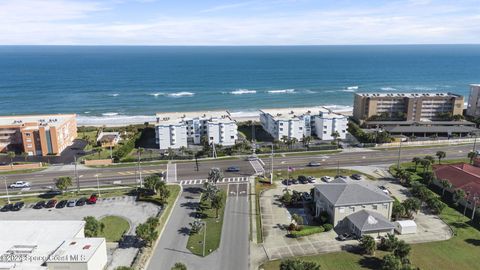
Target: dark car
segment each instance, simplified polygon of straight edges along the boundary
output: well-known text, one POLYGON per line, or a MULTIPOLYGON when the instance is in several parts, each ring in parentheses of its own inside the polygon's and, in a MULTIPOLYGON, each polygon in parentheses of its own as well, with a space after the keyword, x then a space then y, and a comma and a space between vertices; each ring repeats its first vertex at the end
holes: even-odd
POLYGON ((285 185, 287 185, 287 186, 292 184, 292 183, 289 179, 285 179, 281 182, 285 185))
POLYGON ((87 204, 96 204, 97 200, 97 196, 96 194, 92 194, 88 200, 87 199, 87 204))
POLYGON ((310 162, 306 165, 309 167, 318 167, 322 165, 318 162, 312 161, 313 162, 310 162))
POLYGON ((36 203, 33 207, 35 209, 41 209, 46 207, 46 202, 44 201, 40 201, 36 203))
POLYGON ((61 209, 59 208, 63 208, 67 205, 68 201, 66 200, 62 200, 60 201, 56 204, 56 208, 61 209))
POLYGON ((49 200, 45 206, 45 208, 52 208, 56 206, 57 202, 57 200, 53 199, 51 200, 49 200))
POLYGON ((4 205, 0 210, 0 212, 7 212, 12 210, 13 208, 13 204, 6 204, 8 205, 4 205))
POLYGON ((79 199, 78 199, 76 203, 76 206, 84 206, 86 204, 87 200, 87 198, 83 197, 79 199))
POLYGON ((351 178, 357 180, 361 180, 361 175, 357 174, 353 174, 352 173, 351 178))
POLYGON ((336 175, 335 178, 339 178, 346 179, 346 176, 340 175, 336 175))
POLYGON ((357 237, 353 234, 348 233, 344 233, 340 235, 336 238, 340 241, 343 241, 355 239, 357 237))
POLYGON ((225 170, 228 172, 238 172, 240 171, 239 167, 233 166, 231 167, 229 167, 225 170))
POLYGON ((298 184, 299 182, 297 179, 293 178, 289 180, 294 184, 298 184))
POLYGON ((24 206, 25 205, 24 202, 16 202, 13 206, 12 211, 17 211, 21 210, 24 206))
POLYGON ((302 196, 305 201, 310 201, 312 199, 311 195, 307 192, 303 192, 302 196))
POLYGON ((306 176, 302 175, 299 175, 301 176, 298 176, 298 181, 303 184, 307 184, 308 182, 308 180, 306 176))

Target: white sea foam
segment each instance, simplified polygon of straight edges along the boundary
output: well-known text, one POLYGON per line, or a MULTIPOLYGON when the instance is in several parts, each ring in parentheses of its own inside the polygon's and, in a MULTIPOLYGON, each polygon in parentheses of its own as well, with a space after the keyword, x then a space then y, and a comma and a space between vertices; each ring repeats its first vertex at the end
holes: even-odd
POLYGON ((345 89, 350 90, 358 90, 359 88, 359 86, 349 86, 345 89))
POLYGON ((340 91, 345 92, 351 92, 352 93, 357 91, 354 89, 344 89, 340 91))
POLYGON ((106 113, 102 113, 103 116, 116 116, 119 114, 115 112, 108 112, 106 113))
POLYGON ((397 91, 397 89, 393 87, 381 87, 380 89, 383 91, 397 91))
POLYGON ((163 94, 165 93, 157 92, 155 93, 150 93, 149 95, 156 97, 161 96, 165 95, 163 94))
POLYGON ((250 94, 254 94, 258 92, 256 90, 244 89, 237 89, 237 90, 229 92, 231 94, 235 95, 250 94))
POLYGON ((268 90, 267 92, 271 94, 276 94, 291 93, 295 93, 295 89, 280 89, 276 90, 268 90))
POLYGON ((350 112, 354 109, 353 108, 352 106, 340 105, 325 105, 327 106, 322 106, 333 111, 338 112, 350 112))
POLYGON ((108 94, 108 96, 115 97, 119 96, 119 94, 117 93, 111 93, 113 94, 108 94))
POLYGON ((166 94, 170 97, 190 97, 195 95, 195 94, 191 92, 181 91, 183 92, 178 92, 166 94))
POLYGON ((90 113, 90 111, 86 111, 83 113, 88 114, 90 113))
POLYGON ((318 91, 309 90, 311 89, 306 89, 304 92, 308 94, 318 93, 316 92, 318 91))

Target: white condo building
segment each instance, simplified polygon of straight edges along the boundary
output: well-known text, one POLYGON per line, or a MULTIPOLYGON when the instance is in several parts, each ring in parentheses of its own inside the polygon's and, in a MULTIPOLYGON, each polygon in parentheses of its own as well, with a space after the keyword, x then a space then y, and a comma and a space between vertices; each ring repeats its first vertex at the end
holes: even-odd
POLYGON ((264 129, 276 140, 280 140, 285 136, 290 139, 294 138, 300 141, 305 137, 314 135, 322 140, 333 140, 332 133, 336 131, 340 134, 340 139, 345 139, 348 120, 346 116, 334 113, 320 107, 313 108, 303 108, 300 110, 289 110, 285 113, 280 113, 280 110, 270 109, 260 110, 260 121, 264 129))
POLYGON ((470 94, 467 107, 466 114, 470 116, 476 117, 480 116, 480 84, 471 84, 470 87, 470 94))
POLYGON ((156 140, 160 150, 165 150, 169 148, 174 149, 178 149, 182 147, 186 147, 190 144, 200 144, 203 136, 207 137, 210 144, 215 144, 225 146, 233 146, 238 138, 237 124, 230 117, 228 112, 224 111, 217 111, 215 112, 209 112, 199 116, 193 113, 157 113, 156 136, 156 140))

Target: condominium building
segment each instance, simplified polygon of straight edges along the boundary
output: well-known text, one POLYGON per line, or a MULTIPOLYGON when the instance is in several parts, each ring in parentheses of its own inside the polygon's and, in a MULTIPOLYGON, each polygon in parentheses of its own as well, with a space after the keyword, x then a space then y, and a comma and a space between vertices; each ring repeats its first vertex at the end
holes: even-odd
POLYGON ((69 146, 73 143, 77 136, 77 123, 75 114, 60 114, 58 115, 40 115, 18 116, 6 116, 0 117, 0 152, 9 151, 19 151, 24 152, 31 156, 36 156, 59 155, 69 146))
POLYGON ((410 121, 431 120, 437 120, 441 114, 462 115, 463 113, 464 100, 463 96, 451 93, 372 93, 356 93, 354 99, 354 106, 353 117, 359 121, 363 121, 375 116, 386 115, 390 118, 410 121))
POLYGON ((225 146, 233 146, 238 138, 238 132, 236 122, 231 119, 228 111, 217 111, 210 112, 200 115, 193 113, 157 113, 156 137, 156 141, 162 151, 169 148, 176 149, 189 146, 188 144, 202 144, 202 137, 206 138, 210 144, 215 144, 225 146))
POLYGON ((480 116, 480 84, 471 84, 470 87, 470 93, 467 107, 466 114, 470 116, 476 117, 480 116))
POLYGON ((346 128, 348 120, 347 117, 329 111, 321 107, 315 107, 313 108, 304 108, 285 111, 281 109, 270 109, 260 110, 260 121, 264 129, 276 140, 281 140, 285 137, 289 139, 295 138, 296 140, 301 141, 304 137, 315 136, 322 140, 330 140, 334 139, 331 135, 335 132, 339 132, 339 139, 345 139, 346 133, 346 128))

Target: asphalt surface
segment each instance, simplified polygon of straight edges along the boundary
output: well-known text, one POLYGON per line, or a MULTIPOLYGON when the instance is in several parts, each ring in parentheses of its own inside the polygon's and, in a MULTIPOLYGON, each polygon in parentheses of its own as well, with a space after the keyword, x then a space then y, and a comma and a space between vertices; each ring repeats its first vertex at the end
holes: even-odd
POLYGON ((188 239, 188 233, 189 223, 194 220, 192 214, 195 210, 200 197, 200 189, 197 187, 191 187, 185 188, 180 197, 172 212, 169 220, 162 235, 149 264, 147 269, 169 269, 177 262, 185 263, 188 269, 230 270, 242 270, 249 269, 248 263, 249 249, 249 225, 248 184, 244 183, 242 184, 228 184, 227 197, 220 245, 218 250, 203 258, 192 254, 186 247, 188 239))
MULTIPOLYGON (((340 166, 342 167, 393 163, 397 162, 399 149, 377 150, 367 150, 357 149, 361 151, 327 154, 316 154, 297 156, 274 157, 274 170, 285 169, 289 167, 300 168, 305 167, 311 161, 316 161, 321 163, 322 167, 333 167, 340 166)), ((195 161, 182 162, 176 163, 176 181, 199 179, 205 179, 211 167, 217 167, 223 170, 225 177, 239 177, 253 175, 255 171, 250 163, 240 158, 236 159, 221 160, 207 160, 199 161, 198 172, 195 161), (224 171, 231 166, 238 166, 241 172, 231 173, 224 171)), ((130 167, 87 168, 82 166, 78 168, 78 173, 81 187, 92 186, 97 186, 97 174, 100 185, 125 184, 136 184, 139 177, 136 166, 130 167)), ((58 170, 54 167, 48 169, 40 172, 25 174, 3 175, 7 177, 7 183, 12 183, 18 180, 28 181, 32 183, 32 190, 40 189, 46 186, 54 186, 55 179, 61 176, 74 176, 73 165, 69 171, 58 170)), ((464 158, 467 154, 472 149, 472 145, 457 145, 453 146, 442 146, 427 148, 403 148, 401 151, 401 161, 409 161, 416 156, 420 156, 431 155, 435 157, 435 153, 440 150, 445 151, 448 159, 457 158, 464 158)), ((153 173, 159 173, 167 170, 167 164, 155 165, 141 164, 142 177, 153 173)), ((265 164, 265 169, 268 173, 271 167, 270 162, 270 158, 265 157, 261 159, 265 164)), ((76 186, 75 180, 73 185, 76 186)))

